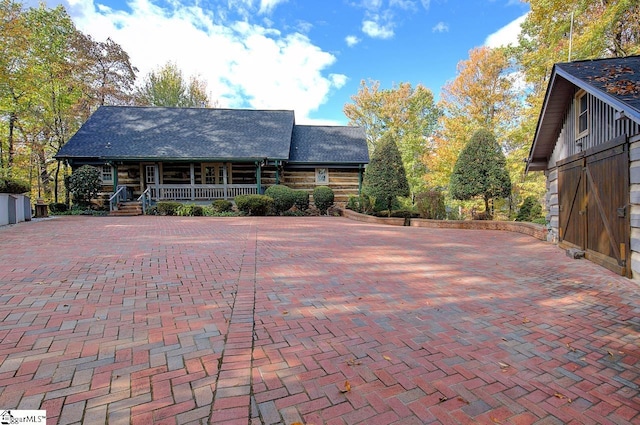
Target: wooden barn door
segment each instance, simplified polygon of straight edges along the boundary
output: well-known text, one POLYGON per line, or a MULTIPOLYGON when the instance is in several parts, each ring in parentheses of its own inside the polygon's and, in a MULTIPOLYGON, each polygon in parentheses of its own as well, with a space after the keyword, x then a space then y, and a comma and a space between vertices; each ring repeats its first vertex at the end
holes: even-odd
POLYGON ((575 156, 560 163, 558 168, 560 236, 561 246, 584 250, 587 258, 619 274, 631 277, 629 262, 630 257, 629 246, 630 235, 629 206, 629 166, 628 145, 625 138, 620 138, 584 152, 580 157, 575 156))
MULTIPOLYGON (((586 251, 588 258, 620 274, 630 276, 629 257, 630 224, 629 217, 630 212, 629 201, 629 165, 628 144, 615 141, 605 144, 602 148, 587 152, 585 173, 588 194, 587 211, 587 221, 588 225, 586 251)), ((624 137, 620 142, 625 142, 624 137)))
POLYGON ((568 248, 576 248, 582 250, 586 250, 586 235, 587 231, 586 208, 586 188, 584 175, 584 157, 574 158, 567 159, 558 169, 559 201, 559 238, 562 246, 568 248))

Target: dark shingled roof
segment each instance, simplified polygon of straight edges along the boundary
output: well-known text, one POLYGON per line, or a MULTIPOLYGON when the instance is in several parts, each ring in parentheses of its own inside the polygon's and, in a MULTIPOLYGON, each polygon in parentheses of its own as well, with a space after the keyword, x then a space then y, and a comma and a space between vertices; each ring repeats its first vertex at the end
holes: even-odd
POLYGON ((584 90, 612 107, 619 112, 623 112, 630 119, 640 124, 640 56, 578 61, 567 63, 561 63, 554 65, 545 97, 528 160, 527 171, 537 171, 546 169, 546 163, 554 148, 562 125, 567 106, 573 98, 576 86, 584 90))
POLYGON ((103 106, 98 109, 80 129, 63 147, 56 156, 60 159, 71 158, 94 158, 120 160, 124 159, 153 160, 235 160, 268 158, 284 160, 288 158, 294 121, 294 111, 237 110, 198 108, 175 108, 103 106))
POLYGON ((640 122, 640 56, 629 56, 631 57, 591 60, 557 64, 557 68, 565 72, 570 81, 572 76, 589 86, 583 88, 595 96, 614 106, 618 105, 618 110, 624 110, 631 119, 640 122))
POLYGON ((329 163, 358 164, 369 163, 369 157, 365 133, 363 127, 347 126, 317 126, 295 125, 293 132, 293 140, 291 148, 290 163, 311 163, 318 164, 329 163))

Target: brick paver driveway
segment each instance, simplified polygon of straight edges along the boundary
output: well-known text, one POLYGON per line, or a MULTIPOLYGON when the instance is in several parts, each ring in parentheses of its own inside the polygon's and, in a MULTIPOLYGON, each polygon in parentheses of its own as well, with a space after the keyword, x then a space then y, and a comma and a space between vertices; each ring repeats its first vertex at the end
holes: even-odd
POLYGON ((640 299, 637 283, 616 276, 590 262, 570 260, 556 247, 524 235, 505 232, 389 227, 359 223, 340 218, 67 217, 0 228, 0 409, 47 409, 48 424, 294 424, 481 424, 640 423, 640 299))

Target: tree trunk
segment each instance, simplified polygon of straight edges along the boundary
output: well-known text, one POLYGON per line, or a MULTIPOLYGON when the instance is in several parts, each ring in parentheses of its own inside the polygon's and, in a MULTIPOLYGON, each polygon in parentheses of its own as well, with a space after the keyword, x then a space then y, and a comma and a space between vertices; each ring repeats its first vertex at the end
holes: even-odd
POLYGON ((484 196, 485 209, 485 213, 487 217, 487 218, 491 217, 491 213, 489 207, 489 198, 486 196, 484 196))
POLYGON ((14 151, 14 130, 17 119, 17 116, 15 112, 11 112, 9 118, 9 126, 8 145, 7 168, 7 176, 11 177, 15 152, 14 151))
POLYGON ((60 161, 57 161, 56 169, 54 175, 54 202, 58 204, 58 189, 59 179, 60 165, 60 161))

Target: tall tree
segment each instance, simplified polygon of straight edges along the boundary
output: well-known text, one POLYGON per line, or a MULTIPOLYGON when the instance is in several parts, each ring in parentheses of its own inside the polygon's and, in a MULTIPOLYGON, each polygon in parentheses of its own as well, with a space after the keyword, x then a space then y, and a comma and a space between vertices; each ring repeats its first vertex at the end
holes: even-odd
POLYGON ((374 152, 370 162, 366 169, 363 184, 363 193, 374 198, 376 210, 388 210, 390 215, 391 210, 397 206, 398 202, 398 197, 405 197, 409 195, 409 185, 399 150, 391 133, 385 133, 381 138, 378 146, 374 152))
POLYGON ((126 96, 131 90, 135 76, 127 55, 118 45, 109 40, 105 43, 98 43, 79 32, 62 6, 49 10, 43 3, 39 7, 24 9, 22 4, 8 0, 0 0, 0 111, 3 117, 0 121, 2 131, 0 155, 0 173, 9 174, 15 172, 22 173, 21 178, 31 177, 32 166, 36 168, 37 182, 30 185, 38 190, 38 195, 57 201, 58 195, 60 164, 52 158, 55 154, 88 116, 91 110, 100 104, 115 102, 126 102, 126 96), (21 161, 21 167, 13 166, 15 160, 21 161))
POLYGON ((142 86, 137 91, 135 96, 137 105, 146 106, 185 107, 206 107, 211 103, 207 94, 206 83, 197 79, 196 77, 191 77, 189 82, 185 81, 182 72, 175 63, 169 62, 157 70, 151 72, 146 76, 142 86))
POLYGON ((93 40, 90 35, 80 34, 76 38, 76 43, 75 47, 78 55, 78 77, 83 86, 84 98, 81 107, 86 109, 87 114, 97 107, 105 105, 127 105, 133 103, 133 93, 137 70, 130 62, 129 55, 121 47, 110 38, 103 42, 93 40))
POLYGON ((492 198, 509 196, 511 189, 511 182, 509 174, 506 168, 506 159, 500 146, 491 132, 484 128, 475 132, 460 154, 455 164, 450 183, 450 192, 452 197, 459 200, 468 200, 480 195, 484 199, 485 211, 490 217, 492 213, 489 207, 489 202, 492 198))
MULTIPOLYGON (((13 167, 15 152, 16 126, 18 118, 28 103, 28 89, 30 85, 27 78, 28 72, 26 64, 26 52, 28 44, 28 29, 24 24, 22 9, 22 4, 8 0, 3 0, 0 4, 0 113, 6 117, 6 138, 3 131, 3 136, 0 140, 0 172, 7 175, 11 175, 13 167)), ((4 125, 5 120, 1 121, 4 125)))
POLYGON ((473 48, 469 53, 469 59, 459 62, 457 70, 458 74, 455 79, 443 87, 439 105, 444 112, 439 122, 439 127, 432 140, 433 148, 423 159, 429 171, 425 178, 430 187, 447 187, 455 161, 472 133, 478 128, 486 128, 494 134, 505 151, 510 152, 527 141, 514 139, 513 134, 518 127, 520 114, 523 102, 523 94, 517 90, 516 82, 519 75, 514 68, 505 49, 473 48))
POLYGON ((426 169, 421 159, 429 145, 429 140, 436 126, 440 111, 435 105, 433 94, 430 90, 421 85, 412 87, 410 83, 402 83, 390 89, 381 89, 378 81, 370 81, 370 86, 363 80, 358 93, 352 97, 353 103, 344 105, 344 113, 349 119, 349 124, 361 126, 365 129, 370 156, 374 154, 383 137, 387 134, 396 141, 401 154, 411 192, 414 194, 424 189, 424 176, 426 169))

